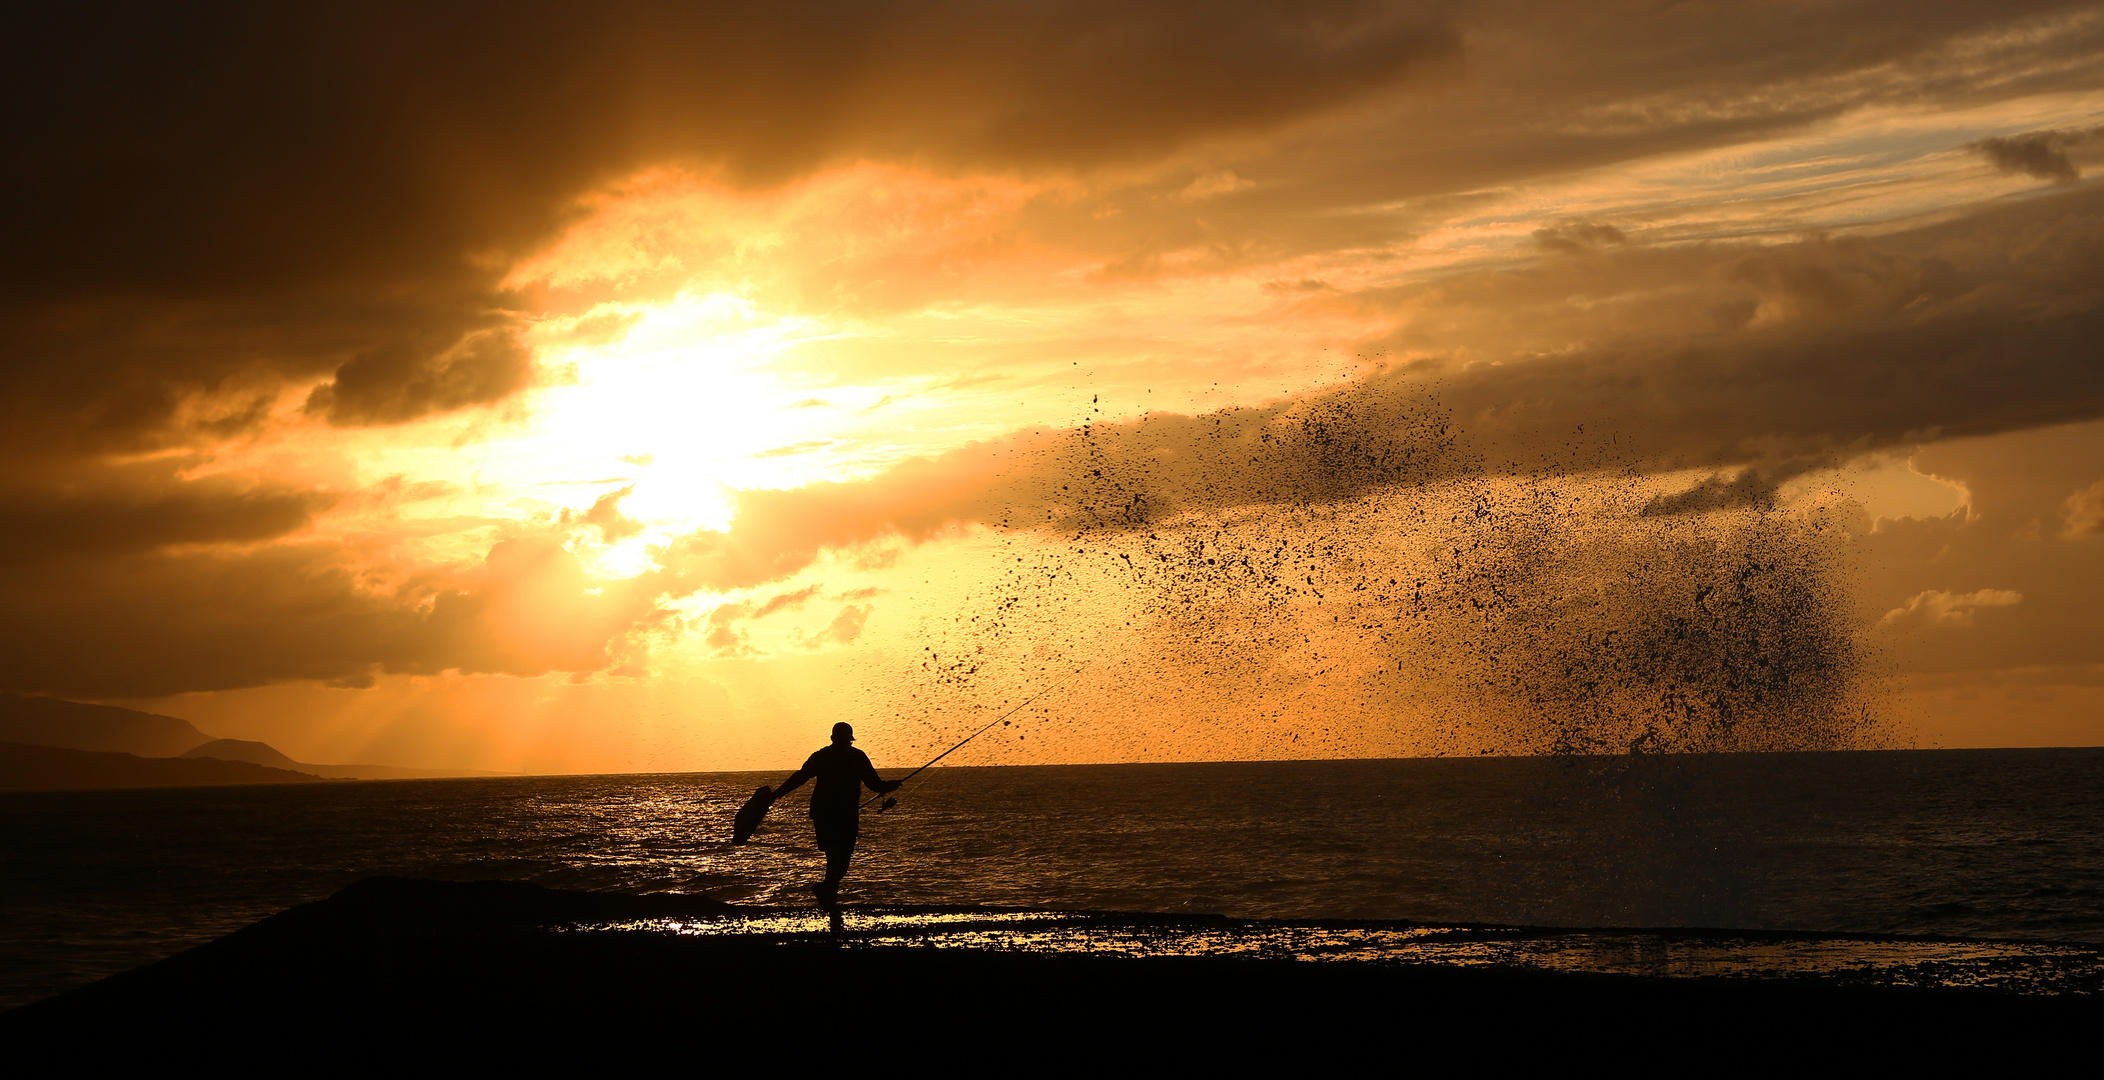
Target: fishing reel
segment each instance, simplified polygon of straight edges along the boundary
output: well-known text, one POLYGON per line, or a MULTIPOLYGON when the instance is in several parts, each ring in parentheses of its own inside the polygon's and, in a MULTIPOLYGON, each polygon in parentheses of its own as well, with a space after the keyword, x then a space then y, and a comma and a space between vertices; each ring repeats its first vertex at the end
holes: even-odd
POLYGON ((894 797, 887 797, 883 799, 876 812, 881 814, 896 806, 898 800, 894 797))

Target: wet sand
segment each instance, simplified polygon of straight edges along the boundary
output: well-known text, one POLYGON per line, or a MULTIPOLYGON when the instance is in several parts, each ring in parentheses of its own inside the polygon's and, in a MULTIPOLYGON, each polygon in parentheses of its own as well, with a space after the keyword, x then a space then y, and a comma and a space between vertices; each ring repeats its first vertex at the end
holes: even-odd
POLYGON ((1994 943, 1735 932, 1593 932, 1374 924, 1251 923, 1201 917, 951 909, 849 909, 844 933, 830 933, 811 912, 736 906, 693 896, 562 892, 514 882, 459 883, 373 878, 159 963, 0 1015, 0 1038, 19 1054, 56 1053, 77 1064, 231 1048, 331 1055, 345 1062, 406 1054, 513 1058, 557 1051, 694 1066, 749 1059, 800 1069, 817 1054, 862 1073, 908 1056, 1034 1071, 1049 1064, 1313 1062, 1372 1052, 1399 1065, 1458 1054, 1545 1060, 1629 1048, 1806 1062, 1979 1051, 2011 1063, 2088 1034, 2104 1011, 2090 968, 2060 955, 2062 981, 1944 986, 1898 985, 1842 967, 1677 966, 1683 976, 1605 973, 1528 962, 1526 956, 1623 941, 1622 951, 1732 949, 1770 957, 1821 943, 1994 952, 1994 943))

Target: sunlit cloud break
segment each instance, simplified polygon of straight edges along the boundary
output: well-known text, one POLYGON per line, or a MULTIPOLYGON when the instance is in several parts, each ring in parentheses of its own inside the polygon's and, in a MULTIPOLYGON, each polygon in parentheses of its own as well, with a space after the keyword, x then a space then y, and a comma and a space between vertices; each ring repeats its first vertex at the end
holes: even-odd
POLYGON ((102 41, 79 15, 55 16, 11 41, 23 165, 0 180, 26 215, 6 251, 0 553, 17 571, 3 614, 29 632, 0 662, 0 690, 146 705, 317 760, 557 771, 731 767, 772 760, 827 717, 856 718, 872 755, 912 757, 1067 659, 1104 658, 1074 708, 1119 716, 973 750, 989 762, 1153 759, 1752 747, 1744 673, 1673 651, 1678 703, 1515 672, 1582 648, 1636 666, 1626 642, 1694 617, 1722 644, 1788 606, 1805 650, 1767 654, 1796 723, 1773 744, 2093 742, 2104 641, 2095 631, 2104 453, 2098 170, 2104 150, 2104 20, 2085 4, 1912 6, 1834 2, 1806 8, 1437 4, 979 8, 876 4, 816 20, 767 7, 519 8, 493 36, 472 8, 399 13, 386 27, 315 7, 236 34, 236 15, 141 16, 147 48, 102 41), (1414 581, 1470 615, 1397 614, 1414 581), (2004 691, 2045 679, 2065 694, 2019 713, 2004 691), (1648 561, 1660 570, 1643 589, 1590 575, 1648 561))

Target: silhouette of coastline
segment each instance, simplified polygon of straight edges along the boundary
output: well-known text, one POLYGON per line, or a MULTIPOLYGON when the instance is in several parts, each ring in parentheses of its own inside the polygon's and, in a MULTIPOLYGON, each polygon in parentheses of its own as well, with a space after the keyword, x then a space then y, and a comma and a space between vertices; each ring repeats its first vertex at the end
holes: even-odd
MULTIPOLYGON (((1011 1059, 1025 1043, 1034 1062, 1244 1063, 1255 1058, 1318 1060, 1358 1047, 1414 1045, 1413 1060, 1484 1054, 1501 1062, 1627 1052, 1730 1051, 1732 1062, 1763 1058, 1892 1059, 1939 1045, 1939 1036, 1957 1027, 2026 1051, 2085 1035, 2099 1010, 2096 995, 2025 996, 1976 990, 1850 985, 1811 979, 1660 978, 1499 968, 1253 959, 1222 955, 1141 958, 889 945, 822 933, 695 935, 627 931, 653 920, 703 920, 764 911, 688 895, 576 893, 511 882, 460 883, 376 877, 172 958, 0 1015, 0 1039, 22 1056, 63 1051, 77 1065, 161 1053, 196 1031, 234 1018, 261 1043, 359 1054, 449 1052, 499 1058, 562 1050, 613 1059, 736 1060, 791 1046, 838 1050, 939 1038, 935 1060, 990 1054, 1011 1059)), ((1071 914, 1135 935, 1193 917, 1071 914)), ((1239 924, 1212 919, 1223 934, 1239 924)))
POLYGON ((190 749, 180 756, 188 758, 216 758, 228 761, 240 761, 307 773, 330 779, 395 779, 511 776, 516 774, 476 770, 419 768, 362 764, 320 764, 296 761, 264 742, 229 739, 215 739, 190 749))
POLYGON ((62 699, 0 694, 0 744, 96 753, 103 757, 0 751, 0 790, 46 790, 293 782, 277 772, 297 772, 304 779, 400 779, 514 775, 480 770, 419 768, 363 764, 317 764, 296 761, 264 742, 213 738, 182 719, 112 706, 87 704, 62 699), (123 756, 159 761, 178 758, 205 759, 262 766, 264 770, 133 763, 123 756))
POLYGON ((183 719, 112 706, 88 704, 53 698, 0 694, 0 741, 88 751, 121 752, 149 758, 175 757, 212 739, 183 719))
POLYGON ((270 784, 322 782, 323 776, 240 761, 228 761, 214 758, 144 757, 116 751, 92 751, 0 742, 0 790, 48 790, 270 784))

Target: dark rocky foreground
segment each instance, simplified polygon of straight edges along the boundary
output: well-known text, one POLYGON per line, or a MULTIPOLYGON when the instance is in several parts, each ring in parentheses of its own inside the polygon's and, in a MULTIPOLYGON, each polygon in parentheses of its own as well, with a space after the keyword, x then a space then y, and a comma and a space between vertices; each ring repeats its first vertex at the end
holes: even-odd
MULTIPOLYGON (((696 1069, 734 1066, 886 1072, 945 1063, 1036 1073, 1052 1066, 1255 1065, 1366 1061, 1384 1070, 1451 1064, 1481 1067, 1523 1061, 1702 1071, 1762 1061, 1808 1066, 1976 1056, 2011 1067, 2087 1039, 2104 1012, 2096 995, 2020 996, 1977 990, 1861 986, 1806 979, 1654 978, 1525 970, 1188 956, 1132 957, 917 947, 899 935, 846 932, 700 936, 617 929, 582 932, 557 928, 752 913, 701 897, 560 892, 520 883, 371 879, 172 958, 0 1016, 4 1061, 49 1060, 84 1069, 123 1060, 177 1061, 265 1051, 350 1067, 442 1058, 548 1060, 550 1055, 696 1069)), ((1149 916, 1082 916, 1141 925, 1149 916)))

